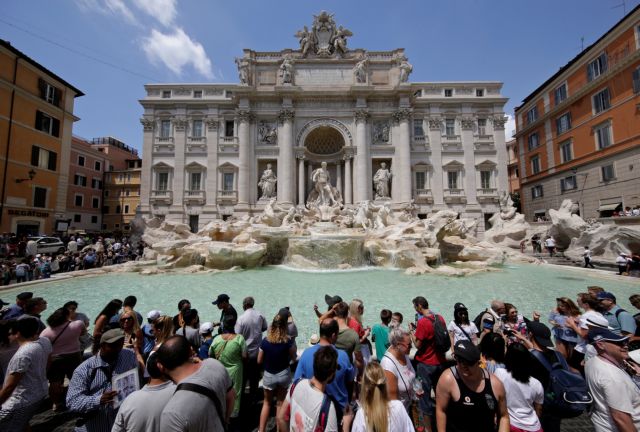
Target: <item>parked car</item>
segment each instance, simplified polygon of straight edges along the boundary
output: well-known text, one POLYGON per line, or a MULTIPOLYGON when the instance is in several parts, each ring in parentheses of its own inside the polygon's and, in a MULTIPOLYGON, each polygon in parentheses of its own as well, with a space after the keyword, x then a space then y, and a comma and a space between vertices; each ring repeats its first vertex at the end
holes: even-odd
POLYGON ((64 244, 60 238, 54 237, 30 237, 29 240, 35 241, 37 245, 37 253, 41 254, 42 253, 57 253, 61 254, 65 252, 66 248, 64 244))

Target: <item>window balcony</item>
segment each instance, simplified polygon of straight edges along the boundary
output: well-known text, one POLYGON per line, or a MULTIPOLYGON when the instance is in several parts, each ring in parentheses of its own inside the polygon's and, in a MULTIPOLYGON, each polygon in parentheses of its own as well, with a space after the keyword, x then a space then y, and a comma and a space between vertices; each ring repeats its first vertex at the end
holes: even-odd
POLYGON ((166 144, 171 143, 171 145, 174 141, 174 138, 171 136, 158 136, 155 138, 155 142, 157 143, 166 144))
POLYGON ((429 189, 415 189, 414 194, 414 198, 417 203, 433 203, 433 198, 432 191, 429 189))
POLYGON ((189 142, 188 142, 186 146, 186 153, 195 154, 206 154, 207 152, 207 147, 206 142, 193 143, 189 142))
POLYGON ((202 144, 206 144, 206 137, 204 136, 191 136, 189 137, 188 137, 187 141, 188 145, 190 143, 198 144, 198 143, 202 144))
POLYGON ((478 152, 495 152, 496 148, 494 142, 492 141, 476 141, 474 144, 474 150, 478 152))
POLYGON ((150 201, 155 204, 161 203, 168 204, 172 203, 172 190, 152 190, 150 196, 150 201))
POLYGON ((217 203, 226 204, 236 204, 237 202, 237 191, 235 190, 218 190, 217 199, 217 203))
POLYGON ((480 188, 478 189, 477 190, 477 200, 480 202, 498 202, 499 197, 498 196, 497 189, 495 188, 480 188))
POLYGON ((184 202, 187 204, 198 204, 203 205, 206 200, 206 194, 204 190, 184 190, 184 202))
POLYGON ((421 136, 414 136, 412 142, 412 149, 415 150, 420 150, 425 151, 430 149, 430 147, 428 137, 427 137, 423 135, 421 136))
POLYGON ((464 189, 444 189, 444 201, 448 203, 466 203, 466 197, 464 193, 464 189))
POLYGON ((238 153, 239 149, 238 137, 219 137, 218 146, 218 151, 221 153, 238 153))
POLYGON ((171 143, 157 143, 153 145, 153 153, 156 154, 174 154, 175 148, 173 142, 169 142, 171 143))

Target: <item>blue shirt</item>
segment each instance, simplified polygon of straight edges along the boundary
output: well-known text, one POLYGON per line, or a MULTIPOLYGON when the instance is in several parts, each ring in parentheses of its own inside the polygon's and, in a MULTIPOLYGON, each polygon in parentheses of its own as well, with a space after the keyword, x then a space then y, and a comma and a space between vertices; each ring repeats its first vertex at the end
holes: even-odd
POLYGON ((199 349, 198 353, 198 357, 203 360, 209 358, 209 350, 211 345, 213 341, 213 338, 207 340, 206 341, 205 339, 199 349))
MULTIPOLYGON (((335 399, 343 411, 349 400, 349 396, 347 384, 353 381, 355 376, 355 369, 345 351, 336 348, 332 346, 338 353, 338 369, 334 380, 326 386, 326 390, 327 394, 335 399)), ((314 355, 323 345, 317 344, 304 350, 299 360, 297 368, 294 377, 294 381, 300 378, 312 379, 313 375, 313 365, 314 355)))
POLYGON ((616 316, 616 312, 621 309, 619 306, 615 305, 608 311, 602 312, 603 316, 606 318, 609 323, 609 326, 613 329, 612 331, 617 334, 621 334, 621 332, 625 332, 634 335, 636 330, 636 322, 633 316, 627 311, 623 310, 616 316))
POLYGON ((20 317, 20 316, 24 314, 24 310, 20 306, 16 304, 12 304, 12 305, 8 307, 2 317, 3 320, 16 319, 20 317))
POLYGON ((132 350, 122 349, 113 368, 98 355, 93 356, 85 361, 76 368, 70 381, 66 400, 69 410, 76 413, 88 414, 88 419, 84 428, 75 430, 100 431, 110 432, 117 413, 112 404, 100 405, 100 399, 103 393, 112 390, 112 377, 138 367, 136 356, 132 350))

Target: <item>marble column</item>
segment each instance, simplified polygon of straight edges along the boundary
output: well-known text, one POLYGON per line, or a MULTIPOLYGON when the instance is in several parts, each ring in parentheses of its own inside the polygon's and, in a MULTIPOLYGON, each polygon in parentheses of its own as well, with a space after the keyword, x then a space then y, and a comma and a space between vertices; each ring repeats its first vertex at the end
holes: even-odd
POLYGON ((393 173, 393 177, 392 181, 398 182, 398 187, 397 189, 399 196, 391 196, 393 202, 408 202, 412 199, 411 164, 410 125, 409 121, 411 117, 411 109, 401 109, 393 113, 394 122, 397 122, 399 126, 399 141, 396 148, 395 162, 396 166, 390 167, 393 173))
POLYGON ((497 116, 492 119, 493 127, 494 143, 497 154, 497 177, 496 182, 498 193, 505 191, 509 192, 509 183, 507 171, 508 158, 505 140, 505 125, 507 118, 504 116, 497 116))
POLYGON ((294 110, 282 109, 279 114, 278 118, 280 126, 280 130, 278 136, 278 145, 279 149, 277 178, 278 176, 277 201, 283 204, 294 204, 294 175, 295 165, 293 149, 293 126, 294 110))
POLYGON ((253 116, 251 112, 247 110, 237 110, 236 112, 239 125, 238 129, 239 151, 239 162, 238 187, 238 205, 248 206, 249 202, 251 185, 250 184, 251 175, 250 171, 251 165, 251 158, 250 123, 253 116))
POLYGON ((434 206, 444 206, 444 194, 442 160, 442 119, 438 117, 433 117, 428 120, 429 128, 429 139, 431 151, 431 155, 432 169, 430 187, 433 199, 434 206))
POLYGON ((172 119, 174 146, 174 158, 173 185, 172 187, 173 193, 172 212, 176 212, 181 214, 180 218, 180 222, 184 222, 183 202, 185 186, 185 159, 186 139, 187 119, 182 116, 177 116, 172 119))
POLYGON ((303 205, 305 204, 306 185, 305 182, 305 175, 304 156, 298 156, 298 204, 303 205))
POLYGON ((464 191, 467 201, 467 205, 477 205, 477 188, 475 160, 475 148, 473 130, 475 123, 474 119, 469 117, 464 117, 460 120, 462 132, 461 136, 464 155, 464 191))
POLYGON ((356 123, 356 144, 357 152, 355 161, 356 165, 356 172, 357 180, 354 201, 357 203, 371 199, 372 192, 371 181, 371 165, 369 147, 366 141, 366 131, 367 121, 369 114, 367 110, 361 109, 354 112, 356 123))
MULTIPOLYGON (((140 201, 140 208, 143 213, 150 215, 151 206, 150 203, 150 195, 153 187, 152 174, 152 159, 155 122, 152 118, 147 117, 143 117, 139 120, 143 127, 143 146, 142 161, 141 178, 140 201)), ((105 172, 109 168, 105 166, 105 172)))
POLYGON ((342 196, 343 195, 342 176, 342 166, 341 161, 337 161, 339 162, 336 162, 336 187, 342 196))
POLYGON ((218 128, 220 120, 214 117, 205 118, 205 123, 207 127, 207 170, 205 183, 206 199, 206 206, 209 208, 214 209, 217 203, 218 181, 218 128))
POLYGON ((344 156, 345 174, 344 198, 344 204, 352 204, 352 180, 351 159, 351 155, 347 156, 344 156))

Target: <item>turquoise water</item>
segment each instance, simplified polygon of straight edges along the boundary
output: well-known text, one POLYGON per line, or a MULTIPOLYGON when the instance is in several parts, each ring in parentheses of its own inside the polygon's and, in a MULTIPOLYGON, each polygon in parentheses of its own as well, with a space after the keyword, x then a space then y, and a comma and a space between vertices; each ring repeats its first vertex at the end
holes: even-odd
MULTIPOLYGON (((515 304, 521 313, 530 316, 533 310, 541 311, 543 318, 554 307, 556 297, 567 296, 573 299, 578 292, 585 292, 588 285, 598 285, 615 293, 621 306, 630 311, 635 310, 628 301, 629 295, 640 293, 639 279, 623 279, 600 277, 587 271, 582 272, 546 266, 520 265, 506 267, 499 272, 484 273, 462 278, 434 276, 408 276, 399 271, 373 269, 337 272, 299 272, 280 267, 270 267, 253 270, 190 275, 172 274, 146 276, 130 273, 77 278, 34 285, 27 289, 48 300, 49 308, 42 316, 46 317, 67 300, 77 300, 80 310, 93 319, 111 298, 121 298, 131 294, 138 297, 137 310, 144 315, 153 308, 172 316, 177 313, 177 302, 186 297, 200 313, 201 321, 218 321, 220 313, 211 302, 219 293, 227 293, 238 312, 242 313, 242 298, 251 295, 256 299, 256 307, 270 321, 280 307, 289 306, 300 333, 299 343, 308 339, 312 333, 317 333, 317 324, 313 310, 314 302, 325 311, 324 294, 339 295, 346 301, 356 298, 363 299, 365 306, 364 325, 372 325, 378 322, 380 309, 386 308, 404 313, 405 323, 413 319, 412 298, 421 295, 427 298, 431 308, 450 320, 455 302, 462 301, 469 309, 471 318, 487 306, 491 299, 498 298, 515 304)), ((13 302, 17 294, 27 287, 0 291, 0 299, 13 302)))

